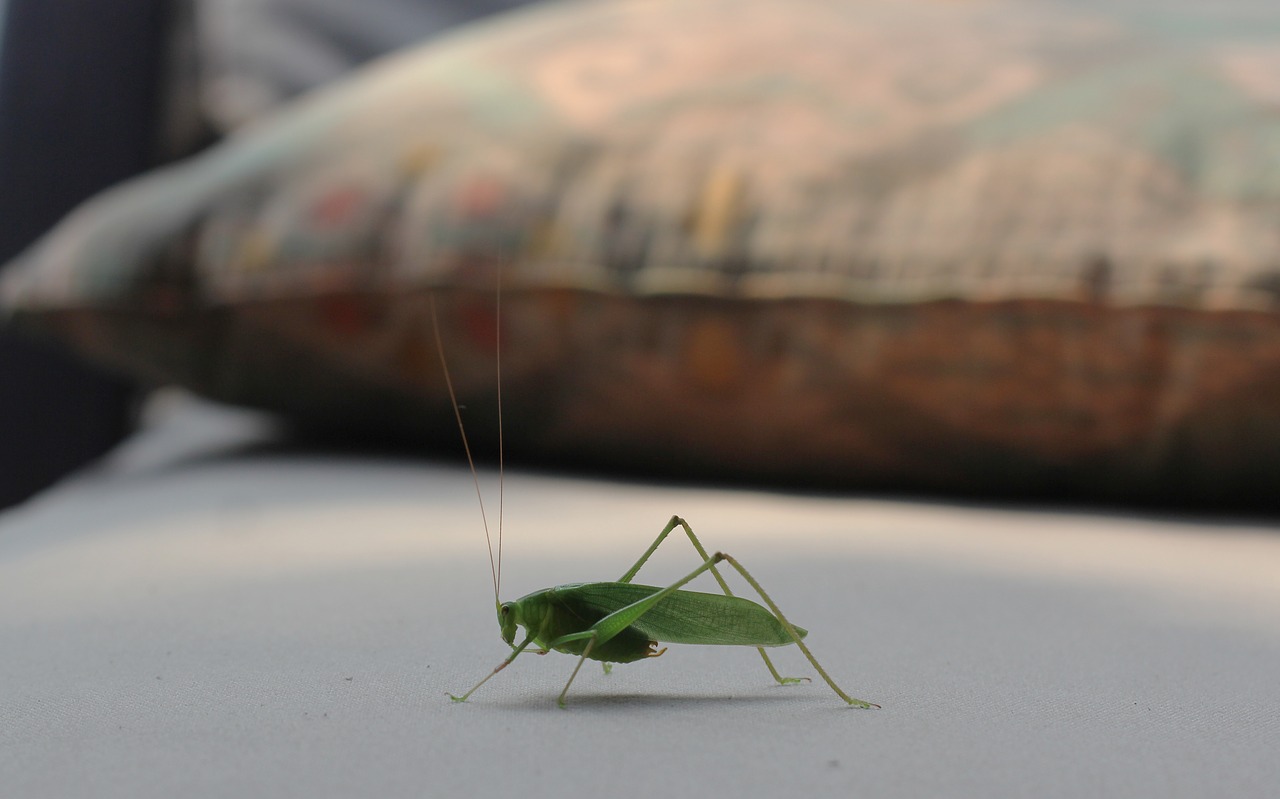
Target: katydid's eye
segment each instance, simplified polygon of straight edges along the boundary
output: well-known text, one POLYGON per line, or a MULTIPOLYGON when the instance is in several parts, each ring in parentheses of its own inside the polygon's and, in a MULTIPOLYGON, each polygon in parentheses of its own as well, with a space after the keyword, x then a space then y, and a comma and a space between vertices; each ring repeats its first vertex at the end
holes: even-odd
POLYGON ((510 605, 502 605, 500 609, 501 614, 505 616, 505 615, 509 615, 510 611, 510 605))

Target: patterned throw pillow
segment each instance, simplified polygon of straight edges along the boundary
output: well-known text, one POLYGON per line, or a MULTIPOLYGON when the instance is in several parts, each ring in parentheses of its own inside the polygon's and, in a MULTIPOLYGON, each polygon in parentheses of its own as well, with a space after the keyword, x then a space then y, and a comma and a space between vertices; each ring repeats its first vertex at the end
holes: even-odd
POLYGON ((496 322, 500 316, 507 441, 518 456, 843 488, 933 488, 1122 498, 1233 499, 1270 497, 1280 441, 1280 11, 1245 2, 1196 3, 940 3, 917 0, 628 0, 554 3, 504 15, 377 64, 338 86, 311 95, 199 157, 126 185, 87 204, 7 271, 0 295, 22 320, 60 335, 93 357, 227 401, 279 410, 310 426, 446 442, 456 436, 432 333, 429 297, 436 296, 445 349, 480 448, 494 447, 496 322))

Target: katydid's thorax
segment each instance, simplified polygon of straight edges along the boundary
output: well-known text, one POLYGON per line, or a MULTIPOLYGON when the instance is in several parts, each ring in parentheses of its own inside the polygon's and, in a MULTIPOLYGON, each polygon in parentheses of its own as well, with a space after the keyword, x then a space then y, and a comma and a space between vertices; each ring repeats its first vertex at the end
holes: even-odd
MULTIPOLYGON (((544 649, 551 649, 570 654, 581 655, 587 646, 587 640, 577 640, 554 646, 550 643, 564 636, 585 631, 598 621, 629 602, 619 600, 620 604, 606 605, 584 599, 581 589, 585 587, 610 585, 601 583, 572 583, 534 592, 504 605, 510 608, 511 617, 533 637, 535 644, 544 649)), ((613 638, 592 648, 586 657, 605 662, 627 663, 654 656, 657 643, 652 637, 630 626, 613 638)), ((654 592, 657 588, 641 586, 627 586, 654 592)))

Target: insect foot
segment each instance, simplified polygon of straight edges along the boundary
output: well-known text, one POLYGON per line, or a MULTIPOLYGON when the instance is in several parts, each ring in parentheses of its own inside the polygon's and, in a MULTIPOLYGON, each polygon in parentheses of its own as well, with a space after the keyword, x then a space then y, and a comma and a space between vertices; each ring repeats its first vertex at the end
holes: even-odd
MULTIPOLYGON (((835 693, 849 705, 866 709, 873 707, 879 708, 879 705, 855 698, 849 695, 840 688, 821 666, 802 640, 804 636, 782 613, 780 609, 755 578, 734 558, 726 553, 717 552, 711 560, 715 562, 728 562, 746 581, 764 601, 766 605, 782 625, 795 644, 822 678, 835 693)), ((779 678, 775 672, 774 676, 783 684, 795 678, 779 678)))

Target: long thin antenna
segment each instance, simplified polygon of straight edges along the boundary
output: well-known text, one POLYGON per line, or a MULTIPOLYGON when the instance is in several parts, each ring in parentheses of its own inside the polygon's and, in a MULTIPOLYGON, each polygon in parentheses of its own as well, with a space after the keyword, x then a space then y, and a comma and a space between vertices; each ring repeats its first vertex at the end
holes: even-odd
MULTIPOLYGON (((481 512, 483 525, 488 549, 495 596, 495 605, 500 603, 498 569, 495 564, 492 544, 477 473, 450 374, 440 333, 434 292, 429 297, 433 330, 445 380, 471 472, 475 489, 481 512)), ((500 532, 499 553, 501 545, 501 534, 500 532)))
POLYGON ((501 353, 502 342, 501 329, 502 272, 500 259, 497 270, 495 308, 495 351, 497 390, 497 415, 499 439, 499 495, 498 548, 495 591, 500 593, 502 570, 504 504, 504 482, 505 462, 503 420, 501 353))

